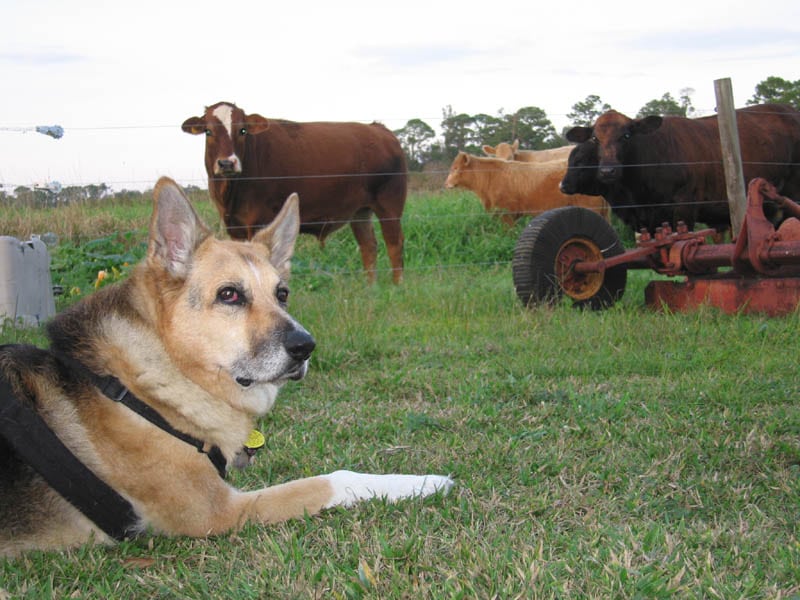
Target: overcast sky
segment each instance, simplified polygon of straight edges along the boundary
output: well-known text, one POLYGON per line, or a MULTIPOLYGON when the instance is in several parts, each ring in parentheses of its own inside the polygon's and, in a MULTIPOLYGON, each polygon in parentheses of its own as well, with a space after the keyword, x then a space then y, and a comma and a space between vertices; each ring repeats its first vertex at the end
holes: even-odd
POLYGON ((444 106, 467 114, 511 112, 526 106, 540 106, 560 131, 573 104, 593 94, 632 117, 647 101, 691 87, 693 105, 703 114, 715 111, 714 79, 731 78, 737 108, 753 96, 755 85, 769 76, 800 80, 800 4, 797 0, 735 1, 701 0, 652 3, 622 1, 492 2, 379 1, 249 2, 96 1, 0 0, 0 158, 0 183, 11 187, 56 181, 64 185, 109 184, 114 190, 149 188, 162 173, 183 183, 206 187, 202 138, 183 134, 179 124, 218 100, 234 101, 248 112, 294 120, 381 121, 393 130, 418 117, 438 129, 444 106), (22 129, 55 123, 65 128, 62 140, 22 129))

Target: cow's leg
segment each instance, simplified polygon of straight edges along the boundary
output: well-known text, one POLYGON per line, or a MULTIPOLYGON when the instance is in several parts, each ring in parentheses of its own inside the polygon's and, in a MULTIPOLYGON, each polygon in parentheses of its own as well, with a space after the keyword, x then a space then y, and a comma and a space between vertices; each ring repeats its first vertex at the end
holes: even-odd
POLYGON ((376 281, 376 272, 377 242, 372 222, 372 210, 365 208, 356 212, 350 223, 351 228, 358 244, 361 253, 363 266, 366 272, 368 282, 371 284, 376 281))
POLYGON ((399 215, 393 216, 378 214, 380 224, 384 240, 392 269, 393 279, 394 283, 398 284, 402 282, 404 265, 403 254, 404 238, 401 225, 401 220, 399 215))

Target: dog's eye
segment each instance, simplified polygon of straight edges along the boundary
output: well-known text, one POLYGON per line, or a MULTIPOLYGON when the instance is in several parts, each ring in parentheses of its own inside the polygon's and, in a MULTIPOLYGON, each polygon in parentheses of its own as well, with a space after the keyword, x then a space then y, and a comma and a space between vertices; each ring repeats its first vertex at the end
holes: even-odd
POLYGON ((217 294, 217 299, 224 304, 233 305, 240 305, 244 303, 245 299, 242 293, 234 287, 230 286, 221 289, 217 294))
POLYGON ((276 297, 279 303, 286 304, 288 300, 289 295, 289 291, 287 287, 281 286, 276 289, 276 297))
POLYGON ((213 135, 211 129, 207 129, 209 128, 205 129, 205 134, 207 137, 211 137, 213 135))

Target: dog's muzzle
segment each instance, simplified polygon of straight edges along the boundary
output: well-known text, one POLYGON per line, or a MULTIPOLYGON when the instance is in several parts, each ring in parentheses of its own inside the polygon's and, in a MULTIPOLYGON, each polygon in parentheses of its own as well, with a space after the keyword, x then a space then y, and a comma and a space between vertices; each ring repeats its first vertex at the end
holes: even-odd
POLYGON ((256 364, 246 361, 234 369, 237 373, 235 379, 240 386, 247 388, 257 382, 278 384, 288 379, 295 380, 303 379, 308 369, 308 360, 316 345, 315 339, 302 327, 288 329, 282 333, 280 339, 272 341, 279 343, 283 350, 282 358, 275 357, 274 361, 280 363, 280 368, 276 364, 272 368, 277 368, 277 372, 271 372, 266 378, 258 375, 259 368, 256 364))

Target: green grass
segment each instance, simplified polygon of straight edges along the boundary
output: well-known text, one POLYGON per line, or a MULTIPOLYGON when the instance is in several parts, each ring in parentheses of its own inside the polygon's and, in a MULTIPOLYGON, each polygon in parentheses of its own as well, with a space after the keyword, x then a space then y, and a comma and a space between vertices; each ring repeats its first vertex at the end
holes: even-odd
MULTIPOLYGON (((239 532, 206 540, 172 539, 150 535, 112 547, 30 554, 0 563, 0 598, 784 598, 800 596, 800 543, 797 520, 800 498, 800 385, 792 357, 800 355, 799 315, 778 318, 725 315, 710 309, 684 314, 657 313, 644 307, 643 289, 651 274, 631 271, 627 293, 619 304, 604 312, 575 311, 566 305, 527 310, 515 299, 509 263, 517 233, 485 215, 470 195, 446 194, 412 197, 404 218, 407 274, 403 286, 392 286, 384 254, 378 286, 366 286, 350 232, 335 233, 322 251, 314 239, 302 238, 293 266, 291 310, 319 342, 307 379, 285 386, 274 411, 260 423, 268 441, 255 466, 230 477, 233 484, 248 489, 341 468, 380 472, 450 473, 458 483, 449 495, 390 505, 377 501, 271 527, 248 526, 239 532)), ((39 333, 5 329, 3 339, 38 339, 39 333)), ((91 288, 95 274, 88 270, 69 286, 91 288)))

